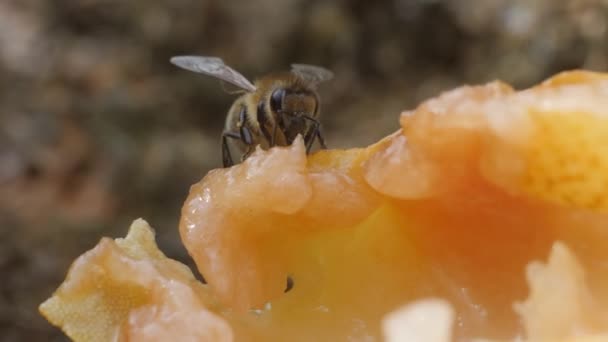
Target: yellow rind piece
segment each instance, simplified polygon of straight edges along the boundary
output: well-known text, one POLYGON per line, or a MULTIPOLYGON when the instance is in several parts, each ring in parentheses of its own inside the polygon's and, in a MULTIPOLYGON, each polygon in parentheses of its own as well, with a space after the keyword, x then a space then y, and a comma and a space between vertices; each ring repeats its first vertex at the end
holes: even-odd
POLYGON ((608 210, 608 107, 605 113, 576 112, 546 112, 534 111, 530 112, 530 116, 536 128, 526 151, 528 163, 523 187, 528 194, 541 199, 564 205, 597 210, 608 210))
POLYGON ((53 324, 60 327, 73 341, 110 341, 115 339, 119 332, 119 327, 126 319, 130 310, 141 306, 148 302, 147 290, 144 285, 133 284, 127 279, 130 274, 124 274, 124 282, 116 281, 108 276, 108 270, 96 264, 106 264, 112 252, 118 252, 127 258, 140 259, 158 259, 159 255, 163 255, 155 245, 153 232, 145 221, 137 220, 132 225, 126 238, 115 241, 104 237, 97 246, 77 259, 69 270, 66 280, 53 296, 39 306, 40 312, 53 324))
POLYGON ((161 341, 178 332, 184 332, 183 338, 193 337, 197 340, 231 341, 232 332, 222 319, 207 311, 203 304, 206 300, 204 290, 188 268, 179 262, 169 259, 159 250, 154 240, 154 232, 143 219, 134 221, 126 238, 113 240, 104 237, 97 246, 77 259, 69 270, 67 278, 50 299, 40 305, 39 310, 52 324, 60 327, 74 341, 98 342, 111 341, 161 341), (182 324, 193 325, 188 331, 180 328, 182 324))
MULTIPOLYGON (((607 74, 578 71, 559 74, 535 87, 519 92, 509 93, 490 99, 479 105, 477 109, 487 121, 487 128, 482 124, 476 127, 482 135, 482 169, 489 180, 504 187, 507 192, 522 194, 546 202, 566 207, 606 212, 608 208, 608 78, 607 74)), ((447 108, 448 112, 457 108, 447 108)))

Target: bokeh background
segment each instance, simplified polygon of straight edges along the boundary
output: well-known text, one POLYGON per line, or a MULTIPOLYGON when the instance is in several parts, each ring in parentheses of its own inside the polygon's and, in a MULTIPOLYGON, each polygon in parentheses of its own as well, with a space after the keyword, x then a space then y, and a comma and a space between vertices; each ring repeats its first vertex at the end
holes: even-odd
POLYGON ((0 341, 62 341, 66 338, 37 314, 36 307, 61 283, 71 261, 105 236, 122 237, 133 219, 144 216, 156 229, 160 246, 169 256, 191 264, 176 232, 180 208, 191 184, 200 180, 207 171, 221 165, 219 139, 225 114, 234 97, 222 91, 218 81, 173 67, 168 61, 173 54, 216 55, 251 79, 270 71, 287 69, 292 62, 318 64, 334 70, 337 78, 322 87, 324 132, 330 147, 364 146, 397 129, 399 111, 411 108, 424 99, 464 83, 475 84, 501 79, 521 89, 559 71, 576 68, 608 69, 608 1, 602 0, 477 0, 394 0, 390 1, 264 0, 176 0, 172 1, 82 0, 0 0, 0 341))

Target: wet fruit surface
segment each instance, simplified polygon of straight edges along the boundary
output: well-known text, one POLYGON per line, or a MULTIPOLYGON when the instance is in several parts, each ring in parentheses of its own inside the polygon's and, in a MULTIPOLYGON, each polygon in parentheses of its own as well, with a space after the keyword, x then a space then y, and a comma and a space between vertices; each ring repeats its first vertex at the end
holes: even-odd
POLYGON ((537 87, 518 92, 499 82, 477 87, 462 87, 441 95, 400 116, 401 130, 375 144, 363 149, 321 151, 307 158, 301 140, 288 147, 257 152, 239 166, 213 171, 192 187, 182 210, 180 232, 185 245, 209 284, 196 291, 209 311, 226 320, 237 340, 363 340, 381 340, 381 318, 405 304, 426 298, 441 298, 452 306, 455 319, 453 330, 457 337, 512 338, 519 334, 533 338, 566 338, 574 334, 593 334, 608 330, 605 320, 608 276, 605 266, 608 255, 608 187, 604 185, 608 167, 608 117, 605 112, 608 87, 605 75, 580 72, 559 75, 537 87), (550 311, 578 309, 572 316, 552 317, 550 311), (551 295, 562 299, 566 307, 556 305, 548 311, 551 295), (546 267, 532 261, 550 259, 546 267), (285 293, 287 279, 291 279, 291 289, 285 293), (559 321, 563 330, 550 328, 559 321))

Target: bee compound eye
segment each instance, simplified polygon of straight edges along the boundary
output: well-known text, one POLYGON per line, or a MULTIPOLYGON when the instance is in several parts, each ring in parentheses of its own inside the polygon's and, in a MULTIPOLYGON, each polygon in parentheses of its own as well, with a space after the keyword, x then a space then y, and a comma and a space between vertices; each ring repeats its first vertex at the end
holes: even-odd
POLYGON ((276 112, 277 111, 281 111, 282 109, 283 99, 285 95, 285 90, 281 88, 273 91, 271 95, 270 102, 271 109, 276 112))

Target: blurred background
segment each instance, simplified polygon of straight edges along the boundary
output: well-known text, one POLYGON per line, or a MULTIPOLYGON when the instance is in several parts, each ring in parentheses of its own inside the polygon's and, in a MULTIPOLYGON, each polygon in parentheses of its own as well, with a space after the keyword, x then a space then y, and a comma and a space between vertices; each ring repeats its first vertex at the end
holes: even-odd
POLYGON ((62 282, 70 263, 104 236, 123 237, 132 219, 144 216, 156 230, 160 246, 169 256, 191 264, 177 233, 180 208, 191 184, 199 181, 208 170, 221 166, 219 138, 225 115, 234 97, 224 92, 216 80, 176 68, 167 61, 172 55, 191 54, 219 56, 250 79, 270 71, 288 69, 291 62, 318 64, 335 71, 335 80, 322 86, 324 132, 329 146, 344 148, 369 144, 397 129, 399 112, 452 87, 501 79, 519 88, 529 86, 559 71, 576 68, 608 69, 608 0, 490 0, 394 0, 390 1, 264 0, 233 1, 217 0, 133 1, 121 0, 0 0, 0 341, 63 341, 65 337, 38 315, 36 308, 62 282))

